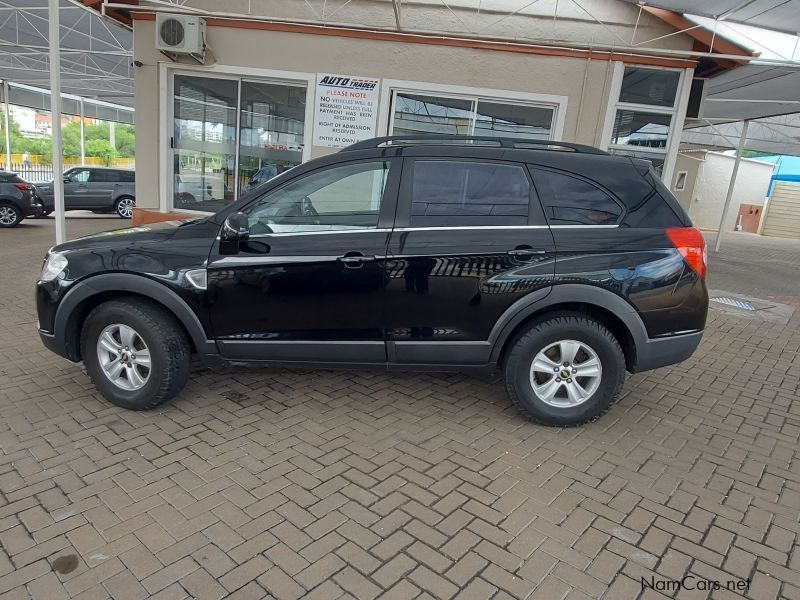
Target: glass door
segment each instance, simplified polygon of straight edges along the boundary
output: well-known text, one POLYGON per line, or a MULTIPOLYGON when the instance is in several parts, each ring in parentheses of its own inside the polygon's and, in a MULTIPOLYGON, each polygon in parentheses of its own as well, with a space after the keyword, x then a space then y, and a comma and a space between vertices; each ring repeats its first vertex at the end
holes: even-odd
POLYGON ((306 107, 306 89, 302 87, 260 82, 242 81, 241 88, 240 132, 237 185, 237 197, 301 162, 304 142, 304 123, 306 107))
POLYGON ((236 155, 238 80, 191 76, 175 74, 174 80, 173 194, 173 208, 215 212, 234 199, 232 184, 236 155))
POLYGON ((237 77, 203 76, 175 73, 173 82, 174 110, 172 194, 174 208, 207 212, 217 212, 254 187, 302 162, 305 136, 306 86, 243 80, 237 77))

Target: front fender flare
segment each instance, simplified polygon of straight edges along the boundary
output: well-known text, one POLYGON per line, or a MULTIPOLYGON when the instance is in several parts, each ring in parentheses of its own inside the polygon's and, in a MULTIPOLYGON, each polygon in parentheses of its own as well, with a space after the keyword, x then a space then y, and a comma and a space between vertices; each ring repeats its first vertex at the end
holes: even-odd
MULTIPOLYGON (((210 339, 197 315, 179 295, 164 285, 143 275, 128 273, 108 273, 91 276, 75 283, 60 302, 55 316, 53 333, 56 340, 61 340, 69 348, 67 339, 71 319, 79 305, 91 297, 104 292, 127 292, 150 298, 163 306, 173 314, 187 331, 198 353, 204 357, 217 354, 216 343, 210 339)), ((68 356, 75 360, 77 357, 68 356)))

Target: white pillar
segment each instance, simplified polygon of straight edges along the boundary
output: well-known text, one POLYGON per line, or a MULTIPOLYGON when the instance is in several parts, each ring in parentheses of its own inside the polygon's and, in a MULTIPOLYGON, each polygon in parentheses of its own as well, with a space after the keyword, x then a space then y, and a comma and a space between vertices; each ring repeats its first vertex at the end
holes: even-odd
POLYGON ((736 153, 732 174, 728 187, 725 201, 715 243, 715 252, 718 252, 720 248, 722 233, 732 199, 742 154, 747 137, 747 133, 749 125, 749 120, 743 120, 743 126, 736 153))
POLYGON ((109 125, 109 143, 113 152, 116 150, 115 139, 115 122, 110 120, 109 125))
POLYGON ((56 237, 56 243, 61 244, 66 240, 65 230, 63 165, 61 121, 60 49, 59 0, 48 0, 49 34, 49 56, 51 100, 52 140, 52 161, 54 177, 54 194, 56 237))
POLYGON ((8 81, 3 80, 4 113, 5 117, 5 171, 11 171, 11 163, 10 124, 9 95, 9 88, 8 81))
POLYGON ((80 117, 80 154, 81 166, 85 166, 85 144, 84 121, 84 99, 81 97, 79 101, 80 117))

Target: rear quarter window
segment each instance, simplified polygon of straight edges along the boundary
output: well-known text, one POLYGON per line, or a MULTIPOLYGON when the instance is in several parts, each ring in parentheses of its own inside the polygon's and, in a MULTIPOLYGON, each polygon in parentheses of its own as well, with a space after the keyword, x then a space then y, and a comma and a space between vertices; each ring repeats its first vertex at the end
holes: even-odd
POLYGON ((678 227, 692 223, 678 202, 656 174, 651 169, 644 177, 649 184, 650 190, 642 197, 633 201, 629 204, 627 214, 621 226, 636 228, 663 228, 678 227))
POLYGON ((536 167, 532 167, 533 179, 549 224, 554 225, 616 225, 623 213, 623 207, 607 192, 598 186, 584 179, 565 173, 536 167))

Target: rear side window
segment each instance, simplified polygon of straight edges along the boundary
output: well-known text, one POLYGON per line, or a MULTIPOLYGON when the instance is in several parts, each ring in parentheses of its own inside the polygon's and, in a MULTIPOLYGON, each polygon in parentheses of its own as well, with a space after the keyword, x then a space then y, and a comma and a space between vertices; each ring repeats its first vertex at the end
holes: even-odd
POLYGON ((582 179, 558 172, 536 168, 532 168, 534 181, 548 221, 550 225, 612 225, 617 223, 622 212, 621 205, 602 189, 582 179))
POLYGON ((135 177, 134 172, 130 171, 117 171, 118 181, 126 183, 132 183, 135 181, 135 177))
POLYGON ((524 169, 519 165, 474 161, 434 161, 418 160, 414 166, 410 223, 411 227, 484 226, 527 226, 530 195, 530 185, 524 169))
POLYGON ((98 169, 96 170, 92 170, 89 180, 91 182, 119 182, 120 178, 118 176, 117 172, 109 170, 98 169))

